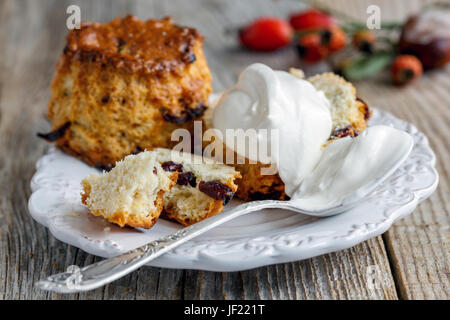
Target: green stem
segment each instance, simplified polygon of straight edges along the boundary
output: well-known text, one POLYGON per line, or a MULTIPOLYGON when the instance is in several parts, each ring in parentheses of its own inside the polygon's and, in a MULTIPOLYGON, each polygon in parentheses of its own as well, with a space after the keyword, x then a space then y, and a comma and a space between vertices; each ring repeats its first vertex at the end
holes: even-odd
MULTIPOLYGON (((315 1, 310 4, 319 10, 329 14, 338 18, 346 22, 346 25, 342 28, 347 30, 356 31, 362 29, 367 29, 367 25, 348 15, 338 10, 329 7, 317 1, 315 1)), ((389 30, 398 29, 402 27, 404 23, 398 22, 385 22, 381 24, 381 29, 389 30)))

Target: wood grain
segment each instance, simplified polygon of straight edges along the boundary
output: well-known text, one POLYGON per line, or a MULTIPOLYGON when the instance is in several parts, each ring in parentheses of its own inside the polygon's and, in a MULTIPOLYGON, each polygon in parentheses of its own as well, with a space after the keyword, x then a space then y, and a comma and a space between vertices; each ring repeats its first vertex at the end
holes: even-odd
POLYGON ((431 145, 437 156, 437 169, 440 175, 440 183, 435 193, 428 199, 422 203, 412 215, 396 223, 384 236, 391 262, 394 268, 394 275, 398 284, 400 297, 406 299, 448 299, 450 293, 448 244, 449 230, 449 169, 448 158, 450 148, 448 138, 450 125, 448 107, 450 103, 450 85, 449 80, 450 70, 447 68, 445 77, 443 72, 434 72, 425 76, 411 87, 398 90, 393 89, 388 86, 380 86, 374 91, 367 84, 359 88, 368 97, 367 101, 374 101, 378 107, 389 110, 394 114, 413 123, 428 136, 431 145), (384 99, 376 98, 380 96, 384 99))
MULTIPOLYGON (((450 165, 448 161, 450 148, 450 111, 450 65, 445 70, 433 71, 428 73, 413 85, 403 88, 395 88, 383 77, 370 81, 358 83, 356 87, 359 93, 369 104, 388 111, 400 118, 407 120, 415 125, 428 136, 430 143, 437 156, 437 169, 440 175, 439 187, 431 197, 422 203, 412 215, 398 222, 385 234, 384 238, 398 288, 399 297, 403 299, 448 299, 450 295, 450 286, 449 277, 450 273, 449 246, 450 227, 449 220, 449 179, 450 165)), ((420 10, 421 6, 435 1, 395 1, 396 5, 385 11, 388 21, 400 19, 420 10), (398 5, 402 2, 409 5, 398 5)), ((353 16, 361 18, 365 11, 359 10, 353 16)), ((373 1, 358 1, 363 3, 361 7, 374 3, 373 1)), ((379 1, 382 7, 388 1, 379 1)))
MULTIPOLYGON (((369 82, 356 85, 362 96, 372 103, 414 123, 430 136, 430 141, 437 154, 441 181, 438 191, 409 218, 399 222, 385 236, 372 239, 347 250, 303 261, 265 267, 241 272, 223 273, 145 267, 130 275, 103 288, 82 294, 60 295, 38 290, 33 283, 51 273, 60 272, 73 263, 82 267, 100 259, 55 239, 48 230, 32 220, 27 211, 27 200, 30 194, 29 182, 37 160, 49 146, 36 138, 36 132, 48 130, 49 125, 44 116, 49 95, 49 85, 57 58, 64 45, 66 9, 69 4, 80 4, 83 20, 106 21, 132 12, 142 18, 172 16, 179 23, 196 27, 206 36, 205 52, 213 74, 214 90, 221 90, 233 83, 239 71, 249 63, 259 61, 281 70, 291 66, 304 67, 298 60, 294 50, 288 49, 272 54, 251 54, 237 48, 235 40, 235 30, 257 16, 270 14, 284 17, 294 10, 301 10, 305 5, 299 1, 250 1, 230 0, 112 1, 0 0, 0 131, 0 299, 386 299, 409 298, 448 298, 448 249, 445 245, 448 235, 448 182, 449 122, 449 73, 438 72, 421 79, 419 83, 403 90, 395 89, 386 84, 369 82)), ((413 1, 406 1, 395 6, 399 12, 413 1)), ((325 67, 321 65, 307 70, 309 74, 320 71, 325 67)), ((357 11, 365 7, 358 2, 357 11)))
MULTIPOLYGON (((388 111, 399 117, 412 123, 428 136, 431 145, 437 156, 437 169, 440 175, 440 183, 435 193, 428 199, 422 203, 412 215, 398 222, 383 236, 398 288, 399 297, 403 299, 448 299, 450 295, 450 286, 449 277, 450 273, 449 246, 450 227, 449 214, 450 201, 449 190, 450 165, 449 161, 450 143, 450 79, 450 65, 445 70, 433 71, 426 74, 417 82, 410 86, 403 88, 393 87, 383 75, 373 80, 355 84, 360 96, 371 105, 388 111)), ((400 20, 415 12, 419 11, 422 6, 437 1, 394 1, 395 5, 389 6, 389 10, 381 10, 386 21, 400 20)), ((366 7, 370 4, 379 4, 381 8, 388 8, 387 4, 394 2, 389 0, 375 1, 361 0, 356 10, 349 10, 353 17, 360 19, 364 17, 366 7)), ((335 2, 329 4, 338 8, 343 3, 335 2)))

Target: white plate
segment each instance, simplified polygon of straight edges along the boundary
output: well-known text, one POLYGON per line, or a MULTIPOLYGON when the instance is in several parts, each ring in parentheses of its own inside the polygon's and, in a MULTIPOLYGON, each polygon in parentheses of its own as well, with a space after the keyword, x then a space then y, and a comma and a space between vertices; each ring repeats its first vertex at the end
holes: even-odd
MULTIPOLYGON (((287 211, 272 209, 255 212, 217 228, 195 239, 152 261, 149 265, 170 268, 198 269, 216 271, 238 271, 273 264, 300 260, 350 247, 384 232, 397 220, 404 217, 413 211, 417 205, 434 191, 438 183, 438 174, 434 167, 435 157, 429 146, 427 138, 413 126, 385 112, 375 110, 369 125, 381 124, 390 125, 407 132, 413 136, 415 144, 410 157, 390 178, 362 203, 353 209, 339 215, 325 218, 312 218, 287 211)), ((137 247, 181 228, 178 224, 160 219, 152 229, 144 230, 118 227, 90 214, 80 201, 80 182, 84 176, 97 170, 76 159, 52 147, 37 163, 37 170, 31 181, 32 194, 29 200, 29 210, 34 219, 48 227, 52 234, 60 240, 75 246, 89 253, 103 257, 111 257, 137 247)), ((231 205, 238 202, 233 200, 231 205)))

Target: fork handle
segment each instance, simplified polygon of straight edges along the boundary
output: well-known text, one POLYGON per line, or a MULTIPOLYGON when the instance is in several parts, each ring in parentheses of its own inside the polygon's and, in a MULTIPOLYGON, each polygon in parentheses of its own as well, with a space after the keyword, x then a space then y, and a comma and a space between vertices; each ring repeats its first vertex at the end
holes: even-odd
POLYGON ((156 258, 191 239, 200 235, 224 223, 248 213, 266 208, 274 207, 280 207, 279 201, 255 201, 240 205, 227 211, 204 220, 185 228, 156 240, 150 242, 138 248, 112 258, 106 259, 82 268, 75 266, 69 267, 66 272, 61 273, 50 276, 46 279, 38 282, 38 286, 43 290, 47 290, 62 293, 71 293, 92 290, 107 284, 120 278, 132 272, 156 258))

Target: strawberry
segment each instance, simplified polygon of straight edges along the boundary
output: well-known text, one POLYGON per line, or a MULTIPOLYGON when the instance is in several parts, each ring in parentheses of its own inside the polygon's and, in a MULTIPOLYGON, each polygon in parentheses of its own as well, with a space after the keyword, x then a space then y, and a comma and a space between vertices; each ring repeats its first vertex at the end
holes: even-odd
POLYGON ((252 50, 261 51, 273 51, 284 47, 291 43, 293 34, 293 31, 290 25, 285 21, 281 19, 272 17, 264 17, 258 19, 248 26, 240 30, 239 36, 241 44, 252 50))
POLYGON ((290 18, 290 23, 294 30, 319 29, 330 29, 337 25, 337 24, 333 17, 323 12, 312 9, 314 10, 309 10, 291 15, 290 18))

